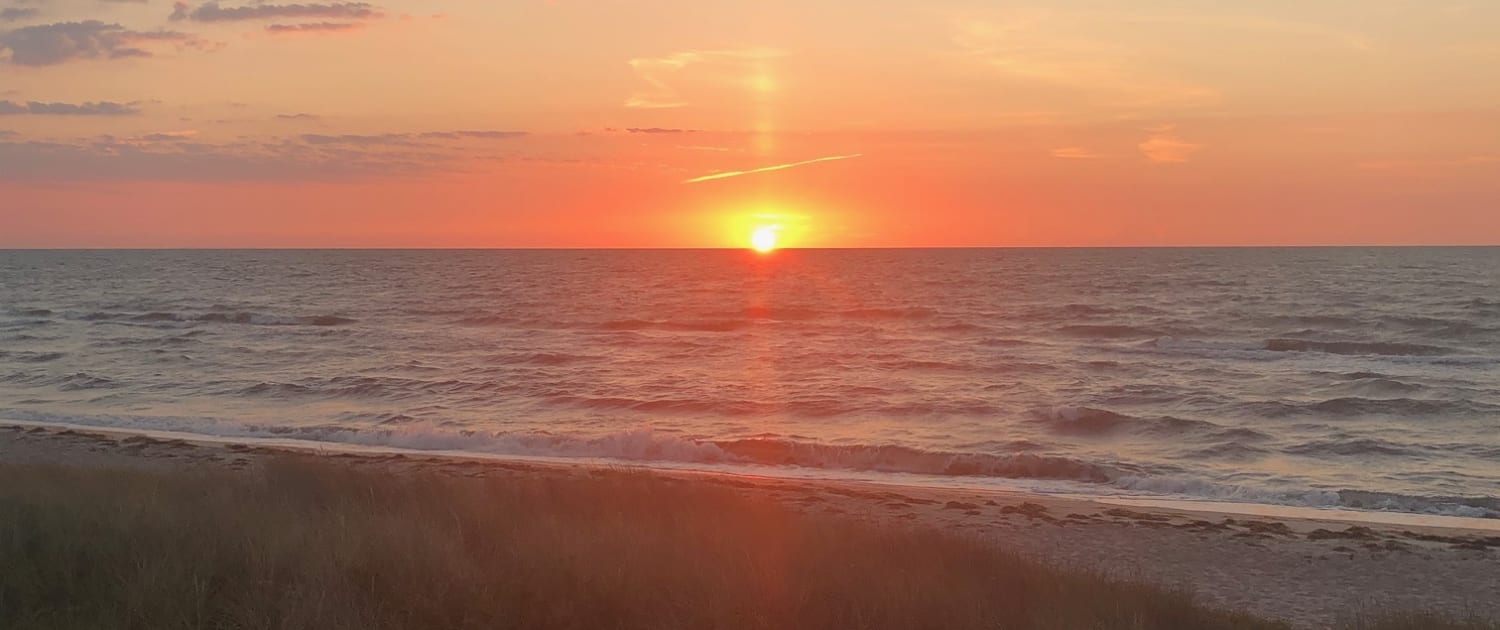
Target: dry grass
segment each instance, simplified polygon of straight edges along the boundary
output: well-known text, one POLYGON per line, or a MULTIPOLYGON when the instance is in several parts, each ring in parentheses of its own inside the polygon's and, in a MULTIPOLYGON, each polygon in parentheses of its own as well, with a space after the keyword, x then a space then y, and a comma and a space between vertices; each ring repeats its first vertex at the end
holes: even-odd
POLYGON ((1185 595, 1075 572, 1055 571, 1012 557, 984 543, 939 533, 877 527, 793 513, 770 499, 741 495, 731 489, 638 474, 604 473, 590 477, 477 479, 440 475, 358 471, 336 464, 291 459, 270 461, 258 472, 198 474, 0 466, 0 628, 254 628, 341 630, 501 628, 1010 628, 1060 629, 1177 628, 1270 629, 1278 624, 1198 607, 1185 595))

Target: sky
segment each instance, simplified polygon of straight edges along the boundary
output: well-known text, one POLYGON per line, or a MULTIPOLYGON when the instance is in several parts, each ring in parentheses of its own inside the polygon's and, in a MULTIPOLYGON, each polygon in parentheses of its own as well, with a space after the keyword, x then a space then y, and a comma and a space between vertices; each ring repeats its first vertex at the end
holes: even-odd
POLYGON ((740 247, 757 228, 773 228, 785 247, 1500 244, 1500 3, 1489 0, 904 0, 386 0, 382 2, 93 0, 0 0, 0 247, 740 247))

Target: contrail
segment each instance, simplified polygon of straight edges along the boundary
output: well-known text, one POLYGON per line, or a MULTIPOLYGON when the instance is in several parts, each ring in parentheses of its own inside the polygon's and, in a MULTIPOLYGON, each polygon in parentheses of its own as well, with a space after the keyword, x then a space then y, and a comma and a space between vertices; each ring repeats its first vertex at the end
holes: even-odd
POLYGON ((845 155, 830 156, 783 164, 764 167, 741 171, 728 171, 715 173, 686 180, 683 183, 694 183, 738 176, 782 170, 815 163, 848 159, 861 157, 862 153, 845 155))

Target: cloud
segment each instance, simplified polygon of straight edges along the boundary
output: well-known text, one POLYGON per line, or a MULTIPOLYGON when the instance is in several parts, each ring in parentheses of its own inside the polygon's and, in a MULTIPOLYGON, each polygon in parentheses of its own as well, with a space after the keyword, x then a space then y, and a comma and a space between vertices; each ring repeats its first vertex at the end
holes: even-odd
POLYGON ((218 1, 209 1, 195 8, 185 2, 176 2, 169 18, 174 21, 220 22, 293 18, 374 19, 383 16, 372 4, 361 2, 346 2, 322 4, 288 4, 282 5, 259 3, 236 7, 222 7, 218 1))
POLYGON ((189 140, 198 134, 198 130, 182 130, 178 131, 170 131, 153 133, 140 136, 140 140, 152 142, 181 142, 189 140))
POLYGON ((133 103, 97 102, 87 102, 78 104, 34 102, 18 103, 0 99, 0 115, 44 115, 67 116, 118 116, 138 114, 141 110, 133 103))
POLYGON ((40 11, 34 8, 18 7, 7 7, 0 10, 0 22, 7 22, 33 18, 39 15, 40 11))
POLYGON ((457 131, 433 131, 417 133, 393 133, 368 135, 350 134, 335 135, 315 134, 304 134, 298 137, 304 142, 315 145, 405 146, 422 146, 421 139, 442 140, 485 139, 491 140, 516 138, 526 136, 529 132, 513 131, 469 130, 457 131))
POLYGON ((728 171, 711 174, 685 180, 684 183, 695 183, 715 180, 746 175, 778 171, 811 164, 862 157, 862 154, 849 154, 823 157, 796 162, 762 167, 741 171, 728 171))
POLYGON ((307 113, 296 113, 294 114, 280 114, 276 115, 276 119, 289 120, 306 120, 315 121, 323 119, 318 115, 307 113))
POLYGON ((1043 10, 1012 10, 962 16, 954 20, 953 41, 968 62, 977 64, 990 72, 1012 80, 1041 84, 1064 90, 1068 98, 1088 102, 1107 109, 1130 109, 1152 107, 1196 107, 1219 102, 1219 91, 1174 76, 1151 65, 1147 49, 1111 38, 1109 29, 1101 27, 1099 16, 1043 10))
POLYGON ((1176 135, 1172 125, 1162 125, 1148 130, 1151 134, 1146 140, 1137 145, 1144 157, 1154 162, 1165 163, 1178 163, 1187 162, 1192 155, 1201 149, 1201 145, 1187 142, 1176 135))
POLYGON ((324 134, 304 134, 299 137, 303 142, 315 145, 334 145, 338 144, 353 145, 414 145, 410 134, 391 134, 363 135, 351 134, 330 135, 324 134))
POLYGON ((30 66, 44 66, 82 59, 115 59, 152 56, 152 52, 143 47, 154 44, 173 43, 184 46, 204 46, 203 41, 189 34, 165 30, 147 32, 130 30, 118 24, 109 24, 95 20, 68 22, 24 27, 0 34, 0 50, 8 50, 11 64, 30 66))
POLYGON ((1050 153, 1053 157, 1067 159, 1095 159, 1102 156, 1089 149, 1078 147, 1064 147, 1060 148, 1052 149, 1050 153))
POLYGON ((769 49, 734 49, 727 50, 685 51, 658 58, 637 58, 629 60, 629 64, 646 85, 645 89, 639 90, 626 100, 625 106, 633 108, 674 108, 686 106, 690 103, 682 96, 678 87, 668 80, 690 66, 702 66, 720 72, 744 75, 752 71, 756 65, 786 54, 780 51, 769 49))
POLYGON ((287 24, 273 24, 266 26, 265 30, 274 34, 306 34, 342 32, 363 29, 364 24, 353 23, 317 22, 315 23, 287 24))
POLYGON ((650 128, 627 128, 625 132, 636 134, 668 134, 691 133, 699 132, 701 130, 693 129, 663 128, 654 127, 650 128))
POLYGON ((466 138, 485 139, 504 139, 522 137, 530 134, 528 132, 520 131, 467 130, 459 131, 441 131, 425 132, 418 135, 422 138, 458 139, 466 138))

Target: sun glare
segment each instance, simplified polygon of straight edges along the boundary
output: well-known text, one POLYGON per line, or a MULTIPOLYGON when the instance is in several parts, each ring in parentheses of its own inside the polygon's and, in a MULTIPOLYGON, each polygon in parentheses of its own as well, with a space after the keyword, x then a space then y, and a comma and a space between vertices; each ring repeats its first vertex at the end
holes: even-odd
POLYGON ((776 226, 765 226, 757 228, 753 231, 750 237, 750 243, 753 249, 759 252, 764 253, 769 252, 777 248, 777 243, 778 239, 776 226))

